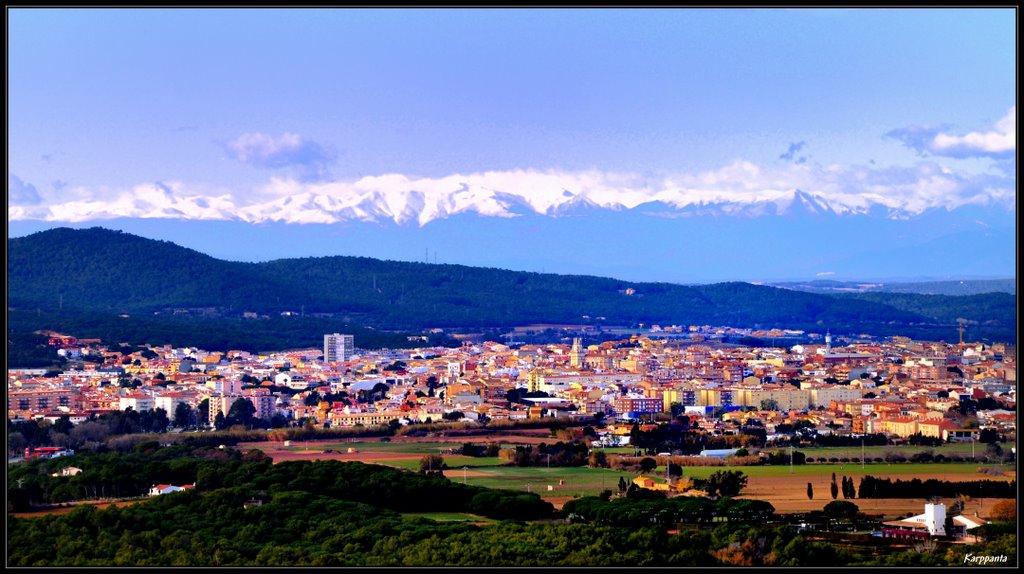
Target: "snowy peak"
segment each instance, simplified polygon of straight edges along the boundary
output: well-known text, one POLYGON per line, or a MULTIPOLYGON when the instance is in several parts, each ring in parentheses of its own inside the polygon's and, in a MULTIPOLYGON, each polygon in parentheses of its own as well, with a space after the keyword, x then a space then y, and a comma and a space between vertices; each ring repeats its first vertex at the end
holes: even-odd
POLYGON ((552 217, 576 216, 606 211, 629 211, 662 218, 787 216, 825 218, 860 215, 889 219, 908 219, 934 208, 954 209, 966 205, 1006 205, 1012 211, 1015 207, 1015 195, 996 190, 989 195, 959 199, 947 193, 947 204, 935 205, 937 195, 918 184, 890 193, 878 185, 853 188, 848 184, 830 183, 808 192, 806 185, 790 186, 785 178, 769 179, 755 167, 743 164, 715 173, 673 179, 593 172, 566 173, 529 171, 490 172, 415 179, 399 174, 366 177, 353 182, 312 183, 277 179, 251 193, 204 195, 183 184, 154 183, 137 186, 112 198, 71 201, 49 205, 9 205, 9 220, 83 221, 116 218, 157 218, 297 223, 333 223, 345 221, 384 222, 419 226, 468 212, 487 217, 509 218, 535 214, 552 217), (914 193, 932 194, 925 199, 914 193))

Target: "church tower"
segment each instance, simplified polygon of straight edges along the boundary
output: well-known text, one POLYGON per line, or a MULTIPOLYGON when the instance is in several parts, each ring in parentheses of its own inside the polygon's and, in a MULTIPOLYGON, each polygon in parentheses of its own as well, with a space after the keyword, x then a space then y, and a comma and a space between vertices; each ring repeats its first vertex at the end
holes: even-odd
POLYGON ((569 355, 570 357, 570 367, 579 368, 584 365, 585 355, 581 343, 581 338, 573 338, 573 345, 569 355))

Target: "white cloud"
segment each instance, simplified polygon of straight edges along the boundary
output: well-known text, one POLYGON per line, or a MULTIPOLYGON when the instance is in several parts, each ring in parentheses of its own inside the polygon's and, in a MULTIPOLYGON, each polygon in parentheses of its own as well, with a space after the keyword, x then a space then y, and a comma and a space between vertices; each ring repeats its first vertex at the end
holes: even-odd
POLYGON ((885 136, 897 139, 922 154, 929 153, 935 155, 958 158, 977 157, 1010 158, 1015 157, 1016 129, 1016 113, 1013 105, 1004 117, 997 121, 990 131, 973 131, 963 135, 953 135, 947 125, 925 126, 912 126, 891 131, 885 136))
POLYGON ((1015 176, 1000 174, 968 174, 926 160, 910 167, 820 166, 793 163, 762 166, 741 159, 717 169, 647 177, 636 174, 594 171, 518 170, 456 174, 435 178, 416 178, 401 174, 385 174, 352 181, 311 181, 276 176, 260 189, 242 192, 178 182, 144 184, 121 190, 75 188, 74 200, 9 210, 9 218, 75 222, 118 217, 161 217, 199 219, 238 219, 251 222, 328 223, 353 220, 424 224, 465 212, 494 217, 515 217, 529 212, 557 216, 574 205, 593 205, 609 209, 629 209, 656 202, 668 207, 652 211, 661 217, 681 217, 714 209, 715 213, 749 215, 783 213, 796 208, 814 211, 830 210, 837 213, 864 213, 877 206, 903 217, 930 209, 993 204, 1015 209, 1015 176))
POLYGON ((935 136, 932 146, 937 152, 954 153, 963 153, 978 152, 990 154, 1001 154, 1015 151, 1016 119, 1015 106, 1013 106, 1006 115, 995 124, 994 130, 985 132, 971 132, 963 136, 957 136, 941 133, 935 136))
POLYGON ((258 167, 276 169, 284 168, 293 169, 300 179, 307 180, 323 179, 327 174, 327 166, 334 161, 334 154, 318 143, 294 133, 285 133, 275 137, 264 133, 252 132, 241 135, 224 146, 229 155, 240 162, 258 167))

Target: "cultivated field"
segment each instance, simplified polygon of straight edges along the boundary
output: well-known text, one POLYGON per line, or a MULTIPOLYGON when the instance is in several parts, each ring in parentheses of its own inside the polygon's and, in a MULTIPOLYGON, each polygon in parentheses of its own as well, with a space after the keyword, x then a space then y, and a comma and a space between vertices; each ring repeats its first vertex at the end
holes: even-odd
MULTIPOLYGON (((818 510, 831 501, 830 488, 832 473, 853 478, 856 484, 867 473, 876 477, 908 480, 914 478, 954 481, 997 480, 1015 480, 1015 467, 1004 465, 1002 475, 982 474, 979 469, 989 465, 974 463, 869 463, 862 465, 858 462, 841 464, 817 464, 786 466, 683 467, 684 477, 705 478, 715 471, 724 469, 741 470, 748 476, 748 484, 740 498, 768 500, 782 513, 818 510), (814 499, 807 499, 807 482, 813 485, 814 499)), ((442 454, 449 469, 444 472, 449 479, 487 487, 523 490, 537 493, 559 507, 567 500, 578 496, 595 495, 606 489, 615 491, 620 477, 630 482, 636 475, 625 471, 579 467, 505 467, 503 459, 442 454)), ((423 455, 460 447, 463 442, 439 442, 435 440, 410 440, 404 437, 394 437, 391 442, 356 441, 348 442, 333 441, 310 443, 293 442, 288 448, 281 443, 242 443, 239 448, 257 448, 263 450, 277 462, 288 460, 339 460, 388 465, 409 470, 416 470, 423 455)), ((925 499, 857 499, 853 501, 865 513, 882 516, 887 519, 922 513, 925 499)), ((985 516, 999 499, 971 499, 967 505, 967 513, 985 516)), ((472 441, 477 444, 523 444, 522 436, 511 435, 472 441)), ((531 444, 557 440, 547 437, 529 437, 531 444)), ((664 478, 665 468, 661 466, 651 474, 657 478, 664 478)))

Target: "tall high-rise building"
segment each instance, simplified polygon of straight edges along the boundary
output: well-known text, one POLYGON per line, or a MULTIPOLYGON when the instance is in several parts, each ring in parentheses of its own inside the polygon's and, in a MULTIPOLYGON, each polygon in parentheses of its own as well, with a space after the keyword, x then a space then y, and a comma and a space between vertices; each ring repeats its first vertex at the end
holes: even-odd
POLYGON ((333 333, 324 335, 324 363, 343 362, 350 360, 354 352, 354 339, 353 335, 333 333))

